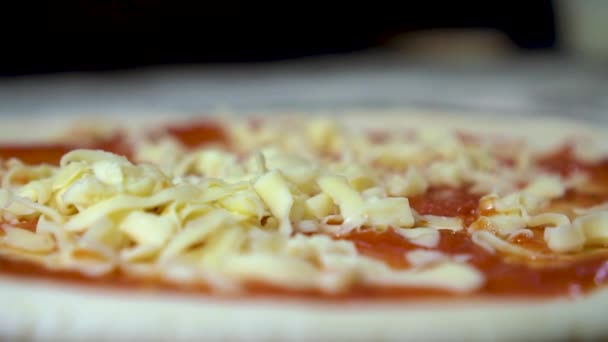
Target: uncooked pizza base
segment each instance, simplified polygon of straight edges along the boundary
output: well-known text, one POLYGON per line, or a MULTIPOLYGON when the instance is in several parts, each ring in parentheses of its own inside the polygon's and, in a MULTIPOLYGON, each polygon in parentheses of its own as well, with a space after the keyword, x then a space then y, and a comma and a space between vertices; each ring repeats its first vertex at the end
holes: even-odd
MULTIPOLYGON (((608 311, 608 289, 600 289, 582 298, 516 299, 481 298, 462 300, 407 300, 386 302, 362 301, 327 303, 320 301, 257 299, 240 300, 211 298, 186 294, 117 290, 36 280, 17 279, 3 276, 0 280, 0 336, 20 340, 188 340, 196 339, 217 340, 405 340, 501 340, 542 339, 550 340, 593 339, 608 335, 604 319, 608 311)), ((495 116, 464 116, 456 114, 447 115, 404 111, 366 113, 353 111, 339 118, 346 125, 365 128, 436 127, 443 129, 459 129, 525 137, 538 146, 549 146, 567 136, 578 135, 600 139, 604 130, 581 122, 568 122, 552 118, 499 118, 495 116)), ((172 121, 176 116, 162 115, 131 117, 125 125, 151 127, 172 121)), ((36 140, 57 136, 73 122, 69 117, 62 121, 54 120, 53 129, 41 129, 45 125, 27 126, 40 127, 41 133, 29 131, 36 140)), ((1 141, 32 140, 13 133, 25 127, 23 122, 15 119, 1 128, 7 132, 1 141)))
POLYGON ((11 340, 102 340, 106 341, 125 340, 184 340, 276 341, 347 340, 355 341, 450 340, 487 341, 596 339, 606 335, 605 316, 608 291, 598 291, 589 297, 580 299, 528 300, 483 299, 470 301, 433 301, 378 303, 310 303, 294 300, 223 300, 172 294, 151 294, 83 288, 44 282, 35 283, 3 279, 0 288, 0 300, 3 304, 0 333, 11 340))

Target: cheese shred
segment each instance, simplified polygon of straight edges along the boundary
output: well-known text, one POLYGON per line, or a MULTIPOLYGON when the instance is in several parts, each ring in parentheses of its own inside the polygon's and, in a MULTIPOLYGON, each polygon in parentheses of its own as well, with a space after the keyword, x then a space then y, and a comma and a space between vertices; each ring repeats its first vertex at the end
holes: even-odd
POLYGON ((549 201, 565 194, 566 182, 558 177, 532 172, 525 179, 520 172, 497 167, 496 155, 489 146, 469 146, 450 133, 423 132, 415 139, 387 135, 386 141, 379 142, 354 134, 327 120, 312 120, 302 132, 288 133, 270 123, 256 128, 235 124, 229 128, 231 151, 213 146, 190 150, 169 136, 154 141, 142 140, 135 143, 135 162, 109 152, 81 149, 66 153, 58 166, 30 166, 15 160, 3 163, 0 208, 3 219, 0 247, 17 256, 38 255, 55 268, 76 269, 92 274, 102 274, 118 268, 144 276, 158 274, 177 279, 216 279, 208 283, 213 287, 234 288, 249 281, 260 281, 293 289, 315 289, 333 293, 347 290, 357 284, 397 286, 423 286, 461 292, 474 291, 484 284, 484 275, 466 262, 423 251, 405 257, 416 261, 411 269, 395 270, 380 260, 359 254, 353 241, 332 239, 331 234, 346 236, 354 230, 374 230, 381 232, 390 228, 419 248, 436 249, 440 241, 440 230, 469 231, 473 241, 492 253, 499 251, 529 256, 529 251, 508 241, 510 237, 526 235, 532 227, 543 227, 547 246, 557 253, 567 253, 608 243, 608 210, 588 212, 573 220, 563 214, 539 212, 549 201), (482 199, 482 211, 477 221, 467 227, 461 218, 419 214, 411 208, 408 196, 423 195, 430 186, 460 186, 473 183, 473 189, 492 189, 492 193, 482 199), (38 224, 34 231, 21 228, 13 223, 37 218, 38 224), (523 190, 509 185, 524 180, 528 184, 523 190), (83 249, 95 258, 82 259, 83 249))

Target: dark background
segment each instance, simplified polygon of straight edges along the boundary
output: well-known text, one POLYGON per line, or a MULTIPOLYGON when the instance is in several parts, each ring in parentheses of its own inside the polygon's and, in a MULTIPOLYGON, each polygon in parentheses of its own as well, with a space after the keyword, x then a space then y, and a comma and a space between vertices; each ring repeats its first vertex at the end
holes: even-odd
POLYGON ((215 2, 195 1, 124 0, 92 1, 59 1, 39 3, 20 3, 19 8, 2 11, 2 53, 0 57, 0 75, 16 75, 73 71, 98 71, 167 64, 218 63, 273 61, 299 57, 346 53, 384 47, 396 37, 404 34, 448 28, 486 28, 502 34, 518 51, 560 51, 560 38, 556 29, 556 11, 551 1, 493 2, 434 1, 394 4, 388 1, 374 1, 361 4, 351 3, 329 5, 323 2, 250 2, 246 4, 230 1, 215 2))

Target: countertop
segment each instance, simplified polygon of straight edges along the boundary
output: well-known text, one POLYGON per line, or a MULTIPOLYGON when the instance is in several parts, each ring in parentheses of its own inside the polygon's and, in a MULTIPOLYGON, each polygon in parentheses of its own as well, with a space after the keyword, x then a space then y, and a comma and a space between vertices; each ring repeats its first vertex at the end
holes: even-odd
POLYGON ((272 63, 160 66, 121 71, 86 73, 69 73, 0 78, 0 112, 1 116, 46 115, 79 115, 83 114, 163 112, 190 113, 214 112, 224 110, 241 111, 320 110, 416 108, 438 111, 467 111, 497 113, 501 115, 553 115, 599 121, 608 121, 608 68, 595 65, 586 65, 558 58, 533 57, 474 63, 436 63, 424 61, 408 61, 397 55, 368 53, 360 55, 306 58, 272 63))

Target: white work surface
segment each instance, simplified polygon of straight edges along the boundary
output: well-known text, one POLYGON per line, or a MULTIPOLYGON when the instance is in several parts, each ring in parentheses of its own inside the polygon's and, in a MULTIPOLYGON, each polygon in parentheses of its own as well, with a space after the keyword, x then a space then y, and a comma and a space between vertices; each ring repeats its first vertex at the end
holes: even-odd
POLYGON ((539 57, 478 64, 439 64, 406 62, 403 58, 392 55, 370 53, 356 56, 314 58, 250 65, 163 66, 101 73, 70 73, 35 76, 0 78, 0 116, 75 114, 170 112, 189 114, 227 110, 234 111, 297 110, 391 109, 405 107, 437 111, 464 111, 498 113, 505 115, 554 115, 604 121, 608 121, 608 68, 577 64, 561 59, 550 59, 539 57))

